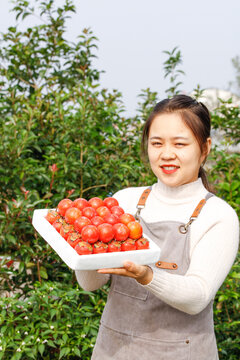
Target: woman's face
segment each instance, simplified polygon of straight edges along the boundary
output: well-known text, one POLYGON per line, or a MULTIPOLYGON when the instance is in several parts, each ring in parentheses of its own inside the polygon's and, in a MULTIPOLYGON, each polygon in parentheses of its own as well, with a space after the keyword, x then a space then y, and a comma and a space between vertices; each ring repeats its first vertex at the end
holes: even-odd
POLYGON ((185 124, 181 117, 178 113, 167 113, 156 116, 153 121, 150 128, 148 142, 148 156, 153 173, 166 185, 171 187, 175 187, 192 182, 197 180, 200 166, 210 151, 211 143, 210 137, 207 141, 206 153, 202 154, 197 140, 190 129, 185 124))

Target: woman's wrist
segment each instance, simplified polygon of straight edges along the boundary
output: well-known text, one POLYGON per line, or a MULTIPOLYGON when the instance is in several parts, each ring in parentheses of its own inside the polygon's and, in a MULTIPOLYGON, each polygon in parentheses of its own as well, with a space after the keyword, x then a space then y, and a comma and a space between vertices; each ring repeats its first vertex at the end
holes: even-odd
POLYGON ((148 266, 143 266, 145 267, 145 271, 142 276, 141 276, 136 279, 138 283, 139 282, 142 285, 147 285, 152 281, 153 277, 153 273, 152 268, 148 266))

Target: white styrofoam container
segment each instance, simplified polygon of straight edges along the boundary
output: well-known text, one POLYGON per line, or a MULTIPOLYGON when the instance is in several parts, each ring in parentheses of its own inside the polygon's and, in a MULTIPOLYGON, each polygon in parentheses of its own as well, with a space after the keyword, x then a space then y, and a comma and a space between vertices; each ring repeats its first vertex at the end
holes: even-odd
POLYGON ((122 252, 108 253, 85 255, 79 255, 66 241, 49 222, 45 219, 48 209, 40 209, 34 211, 33 215, 32 224, 37 231, 44 239, 55 251, 66 264, 73 270, 95 270, 105 268, 122 267, 125 260, 133 261, 138 264, 145 265, 154 263, 158 261, 160 256, 160 249, 152 240, 148 238, 150 244, 150 248, 145 250, 128 251, 122 252))

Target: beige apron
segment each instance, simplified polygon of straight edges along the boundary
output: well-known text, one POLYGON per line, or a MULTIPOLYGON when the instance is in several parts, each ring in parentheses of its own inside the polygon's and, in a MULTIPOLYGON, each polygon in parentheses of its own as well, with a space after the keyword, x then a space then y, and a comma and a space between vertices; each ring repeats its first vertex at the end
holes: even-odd
MULTIPOLYGON (((212 302, 201 312, 196 315, 190 315, 174 308, 162 301, 138 283, 135 279, 113 275, 107 302, 102 316, 101 323, 95 347, 92 356, 91 360, 174 360, 218 360, 218 355, 214 331, 212 302)), ((161 249, 161 258, 157 265, 164 262, 173 261, 178 264, 175 270, 164 270, 175 274, 184 275, 188 269, 190 260, 189 256, 190 224, 198 215, 200 202, 191 217, 189 223, 185 225, 174 221, 166 221, 154 223, 147 223, 139 216, 145 234, 152 238, 161 249)), ((206 199, 202 200, 201 209, 206 201, 212 194, 208 193, 206 199)), ((172 268, 167 266, 164 268, 172 268)))

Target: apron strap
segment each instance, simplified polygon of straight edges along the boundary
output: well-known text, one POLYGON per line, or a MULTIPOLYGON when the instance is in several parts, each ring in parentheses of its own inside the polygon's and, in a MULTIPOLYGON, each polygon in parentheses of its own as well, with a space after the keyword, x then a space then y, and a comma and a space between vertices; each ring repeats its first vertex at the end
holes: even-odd
POLYGON ((188 228, 192 223, 199 215, 203 207, 206 203, 207 200, 213 196, 215 195, 209 192, 208 192, 204 199, 201 200, 196 207, 193 212, 187 224, 183 225, 180 225, 179 228, 180 233, 185 234, 188 232, 188 228))
POLYGON ((136 207, 137 207, 137 211, 135 215, 135 218, 138 222, 139 220, 139 218, 141 210, 145 207, 145 204, 148 197, 151 191, 151 187, 150 187, 146 189, 145 189, 142 194, 140 198, 136 207))

